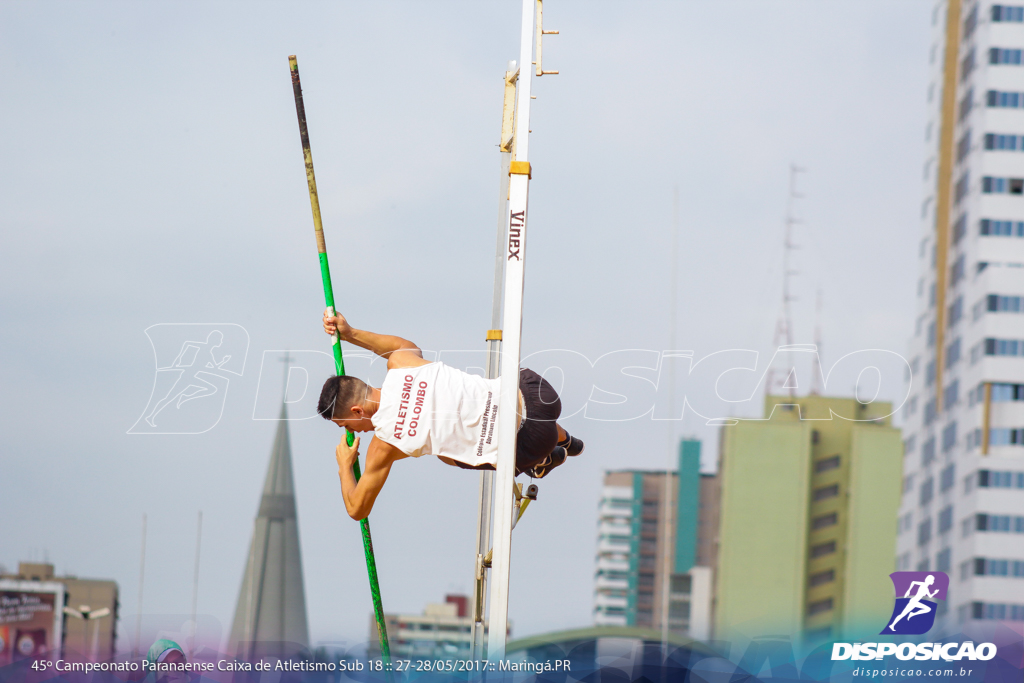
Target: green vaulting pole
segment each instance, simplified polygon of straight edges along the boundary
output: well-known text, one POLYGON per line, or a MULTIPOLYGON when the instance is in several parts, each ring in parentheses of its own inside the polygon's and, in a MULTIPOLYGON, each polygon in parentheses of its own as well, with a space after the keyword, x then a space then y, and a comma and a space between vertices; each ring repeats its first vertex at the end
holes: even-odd
MULTIPOLYGON (((293 54, 289 59, 290 69, 312 211, 318 253, 326 306, 334 314, 335 304, 319 204, 300 81, 296 58, 293 54)), ((365 556, 376 622, 378 629, 382 659, 386 664, 390 664, 390 652, 368 519, 364 518, 360 523, 365 556)), ((332 340, 336 372, 338 376, 346 374, 339 337, 335 334, 332 340)), ((358 458, 353 464, 354 479, 359 480, 361 475, 358 458)), ((348 445, 352 445, 355 435, 350 431, 346 431, 348 445)), ((390 665, 386 670, 390 671, 390 665)))

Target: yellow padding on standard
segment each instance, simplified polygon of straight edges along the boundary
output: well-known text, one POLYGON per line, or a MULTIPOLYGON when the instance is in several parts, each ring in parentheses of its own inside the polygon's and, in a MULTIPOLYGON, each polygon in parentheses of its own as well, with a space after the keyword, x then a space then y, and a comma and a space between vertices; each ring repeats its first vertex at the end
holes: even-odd
POLYGON ((519 161, 512 161, 510 165, 510 175, 516 174, 525 175, 532 179, 532 169, 529 162, 519 161))
POLYGON ((502 340, 502 330, 498 329, 487 330, 485 341, 497 340, 502 340))

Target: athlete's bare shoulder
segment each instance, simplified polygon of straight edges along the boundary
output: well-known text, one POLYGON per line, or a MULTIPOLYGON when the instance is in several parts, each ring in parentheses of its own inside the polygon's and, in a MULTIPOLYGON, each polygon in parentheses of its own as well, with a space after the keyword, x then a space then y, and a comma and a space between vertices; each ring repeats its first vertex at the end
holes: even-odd
POLYGON ((367 451, 367 467, 369 471, 371 465, 371 461, 378 466, 390 465, 393 462, 410 456, 393 445, 382 440, 376 436, 374 436, 367 451))
POLYGON ((388 358, 387 366, 389 370, 394 369, 417 367, 424 365, 429 364, 429 361, 423 359, 421 350, 416 348, 414 349, 400 349, 392 352, 388 358))

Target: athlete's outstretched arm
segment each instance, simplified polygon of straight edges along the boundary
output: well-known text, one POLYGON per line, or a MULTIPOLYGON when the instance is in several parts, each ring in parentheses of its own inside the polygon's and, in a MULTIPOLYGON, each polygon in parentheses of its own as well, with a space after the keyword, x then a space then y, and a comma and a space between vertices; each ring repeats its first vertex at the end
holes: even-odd
POLYGON ((407 457, 405 453, 375 437, 371 441, 368 449, 364 471, 360 480, 356 482, 352 468, 358 455, 359 437, 355 438, 352 446, 348 446, 346 436, 343 436, 336 450, 336 459, 339 466, 339 474, 344 502, 348 513, 354 520, 361 520, 369 515, 376 499, 388 477, 393 461, 407 457))
POLYGON ((337 332, 342 340, 368 350, 386 359, 390 359, 392 354, 399 351, 410 352, 417 356, 422 358, 422 353, 418 346, 409 340, 396 336, 379 334, 351 327, 343 315, 339 314, 332 316, 328 315, 329 311, 325 310, 323 320, 324 331, 331 335, 337 332))
POLYGON ((924 582, 916 581, 912 581, 909 586, 904 596, 906 598, 910 598, 915 586, 922 586, 924 582))

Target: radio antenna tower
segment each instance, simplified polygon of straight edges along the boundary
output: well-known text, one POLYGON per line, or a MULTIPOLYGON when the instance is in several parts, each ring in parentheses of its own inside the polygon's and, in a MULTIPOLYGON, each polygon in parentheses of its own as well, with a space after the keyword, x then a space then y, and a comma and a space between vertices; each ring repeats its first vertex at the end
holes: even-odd
MULTIPOLYGON (((794 227, 802 222, 794 216, 795 200, 804 198, 796 189, 797 174, 806 171, 795 164, 790 164, 789 192, 784 227, 783 274, 782 303, 779 317, 776 324, 773 343, 775 358, 779 357, 778 350, 783 347, 791 347, 793 343, 793 331, 791 309, 791 302, 798 300, 791 293, 791 277, 800 273, 792 268, 792 252, 800 248, 794 241, 794 227)), ((774 364, 767 371, 766 391, 769 394, 788 392, 790 398, 795 398, 797 385, 792 352, 787 352, 787 362, 784 376, 774 364)))
POLYGON ((822 346, 821 318, 822 306, 822 291, 819 284, 816 295, 816 315, 814 337, 814 343, 816 352, 814 358, 814 368, 812 368, 812 384, 810 393, 814 395, 820 395, 824 390, 824 382, 823 369, 821 360, 822 346))

